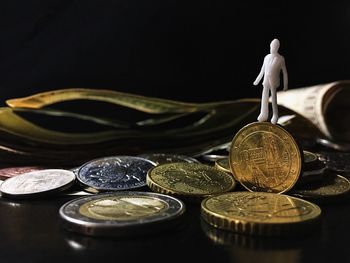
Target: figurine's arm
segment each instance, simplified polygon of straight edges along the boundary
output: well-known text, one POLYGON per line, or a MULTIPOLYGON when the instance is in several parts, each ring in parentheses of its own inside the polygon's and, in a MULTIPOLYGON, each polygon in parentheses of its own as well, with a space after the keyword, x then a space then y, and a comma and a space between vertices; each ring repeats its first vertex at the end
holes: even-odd
POLYGON ((288 75, 285 63, 285 62, 284 58, 282 61, 282 65, 283 79, 284 86, 283 91, 286 91, 288 88, 288 75))
POLYGON ((256 79, 253 83, 253 85, 256 85, 254 86, 258 85, 264 74, 265 66, 265 58, 260 72, 256 79))

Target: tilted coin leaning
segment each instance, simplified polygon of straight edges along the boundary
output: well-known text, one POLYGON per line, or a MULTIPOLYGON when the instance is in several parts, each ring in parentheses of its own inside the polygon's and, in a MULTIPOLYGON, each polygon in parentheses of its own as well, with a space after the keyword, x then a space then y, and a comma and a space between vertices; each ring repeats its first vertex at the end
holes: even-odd
POLYGON ((298 145, 290 134, 284 129, 278 125, 275 125, 268 122, 256 122, 248 125, 239 130, 232 140, 229 157, 230 166, 231 170, 235 177, 244 187, 250 191, 258 191, 278 193, 282 193, 287 191, 292 188, 297 181, 301 172, 302 164, 301 152, 298 145))

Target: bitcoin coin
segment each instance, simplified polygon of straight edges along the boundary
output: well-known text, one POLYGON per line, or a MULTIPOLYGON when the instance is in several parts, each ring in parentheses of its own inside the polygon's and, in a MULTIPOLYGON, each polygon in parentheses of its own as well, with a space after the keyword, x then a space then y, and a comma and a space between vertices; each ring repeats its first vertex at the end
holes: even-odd
POLYGON ((317 205, 301 199, 280 194, 257 192, 232 192, 210 197, 202 201, 201 206, 201 214, 203 219, 215 227, 240 233, 259 235, 263 235, 276 236, 301 233, 320 217, 321 210, 317 205))
POLYGON ((127 192, 122 192, 96 195, 75 199, 65 204, 61 207, 59 212, 60 216, 63 221, 63 225, 67 230, 93 236, 114 236, 133 235, 151 233, 169 226, 185 212, 185 206, 181 201, 173 197, 155 193, 135 192, 127 192))
POLYGON ((4 181, 0 187, 0 190, 3 196, 10 198, 24 198, 35 197, 57 193, 67 189, 73 185, 75 180, 75 174, 71 171, 59 169, 46 169, 48 170, 43 170, 26 173, 10 178, 4 181))
POLYGON ((244 187, 250 191, 258 191, 278 193, 282 193, 291 189, 298 179, 300 174, 302 165, 301 152, 297 144, 291 135, 284 129, 277 125, 274 125, 268 122, 256 122, 248 125, 239 130, 232 140, 229 157, 230 164, 230 168, 235 177, 244 187))
POLYGON ((147 184, 153 191, 177 196, 189 199, 190 200, 196 200, 215 194, 226 192, 234 188, 235 182, 232 176, 215 168, 203 164, 191 163, 174 163, 170 164, 165 164, 152 168, 147 175, 147 184))
POLYGON ((77 173, 77 179, 82 184, 86 191, 93 192, 93 193, 105 191, 115 191, 132 189, 142 187, 146 185, 146 176, 149 169, 156 165, 152 162, 143 158, 130 156, 112 156, 93 160, 81 166, 77 173))
POLYGON ((168 163, 183 162, 195 163, 199 163, 198 160, 195 159, 191 157, 183 155, 168 154, 162 153, 151 153, 149 154, 145 154, 139 155, 139 157, 144 158, 153 162, 157 165, 168 163))

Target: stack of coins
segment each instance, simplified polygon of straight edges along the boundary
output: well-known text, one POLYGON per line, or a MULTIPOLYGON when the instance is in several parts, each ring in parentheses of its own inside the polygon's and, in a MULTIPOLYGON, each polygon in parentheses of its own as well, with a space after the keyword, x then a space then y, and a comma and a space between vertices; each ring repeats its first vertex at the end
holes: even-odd
POLYGON ((235 233, 269 236, 288 236, 306 232, 316 226, 322 210, 316 205, 300 198, 314 200, 343 196, 350 191, 350 182, 340 175, 330 174, 324 162, 314 153, 302 150, 290 134, 280 126, 267 123, 253 123, 244 127, 234 136, 226 158, 215 159, 199 158, 209 163, 215 160, 215 165, 203 164, 193 157, 178 154, 160 153, 142 154, 138 156, 112 156, 95 159, 69 170, 38 167, 13 168, 0 170, 0 177, 7 178, 0 187, 0 190, 4 198, 25 199, 57 195, 87 195, 68 202, 61 207, 59 213, 65 229, 86 235, 99 236, 124 236, 153 233, 177 225, 186 211, 184 202, 193 205, 201 204, 201 218, 212 228, 235 233), (237 191, 237 184, 243 187, 243 191, 237 191), (285 193, 293 196, 280 194, 285 193))
POLYGON ((310 172, 322 168, 316 155, 308 152, 303 153, 291 134, 280 126, 265 122, 256 122, 243 127, 233 138, 228 158, 220 159, 215 162, 215 167, 220 170, 231 174, 248 192, 241 192, 227 193, 207 198, 201 202, 201 215, 206 222, 213 227, 234 232, 255 235, 276 236, 302 234, 316 225, 322 210, 316 205, 301 199, 281 194, 290 191, 296 185, 300 178, 310 176, 307 172, 303 175, 303 168, 310 172))
POLYGON ((317 202, 327 202, 331 201, 340 200, 346 197, 350 192, 350 181, 346 178, 327 168, 326 163, 320 159, 318 155, 312 152, 304 151, 304 168, 298 183, 288 194, 305 199, 317 202))

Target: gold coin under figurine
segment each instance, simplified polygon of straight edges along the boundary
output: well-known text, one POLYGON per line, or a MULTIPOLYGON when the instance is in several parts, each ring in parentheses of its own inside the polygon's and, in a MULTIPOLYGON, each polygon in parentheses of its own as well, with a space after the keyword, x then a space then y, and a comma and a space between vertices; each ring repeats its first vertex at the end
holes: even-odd
POLYGON ((281 194, 254 192, 231 192, 207 198, 201 202, 201 215, 203 219, 211 225, 218 228, 235 232, 248 234, 273 236, 296 235, 311 229, 315 224, 321 213, 321 209, 316 205, 310 202, 297 198, 281 194))
POLYGON ((232 141, 229 156, 229 161, 231 170, 235 177, 244 187, 250 191, 281 193, 285 192, 292 188, 298 179, 302 169, 302 153, 298 145, 290 133, 278 125, 275 125, 268 122, 255 122, 247 125, 237 132, 232 141))

